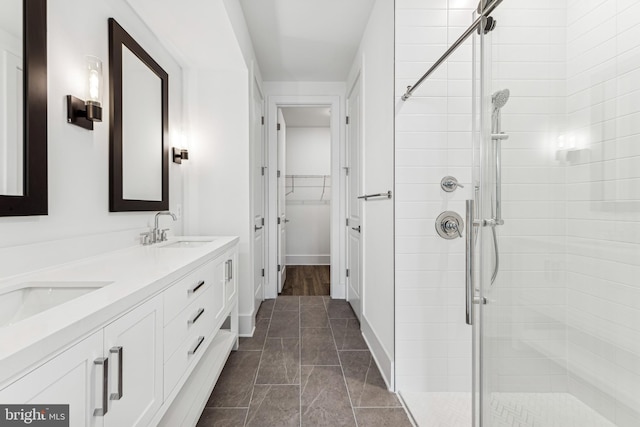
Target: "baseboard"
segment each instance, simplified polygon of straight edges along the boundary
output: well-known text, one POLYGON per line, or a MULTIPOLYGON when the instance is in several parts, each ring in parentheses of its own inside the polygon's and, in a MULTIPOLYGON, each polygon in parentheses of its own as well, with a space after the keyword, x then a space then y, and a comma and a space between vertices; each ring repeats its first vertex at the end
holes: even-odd
POLYGON ((365 316, 363 314, 360 322, 363 336, 379 369, 382 376, 390 392, 394 390, 393 371, 393 361, 392 359, 385 350, 384 347, 369 324, 365 316))
POLYGON ((286 258, 287 265, 330 265, 331 260, 330 255, 287 255, 286 258))
POLYGON ((239 314, 238 316, 239 326, 239 330, 238 335, 244 337, 249 337, 253 336, 253 331, 255 326, 254 319, 254 315, 251 313, 247 314, 239 314))

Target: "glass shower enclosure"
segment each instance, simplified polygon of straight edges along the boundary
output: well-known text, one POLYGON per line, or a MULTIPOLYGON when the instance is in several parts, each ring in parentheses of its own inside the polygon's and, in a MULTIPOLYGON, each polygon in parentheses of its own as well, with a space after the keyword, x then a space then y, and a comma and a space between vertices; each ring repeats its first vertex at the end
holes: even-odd
MULTIPOLYGON (((471 188, 465 195, 471 202, 459 204, 450 205, 464 218, 464 267, 451 265, 452 270, 464 269, 465 276, 453 276, 465 289, 464 313, 473 327, 466 340, 470 352, 468 390, 455 394, 451 385, 420 384, 427 393, 415 394, 419 387, 400 379, 398 388, 419 426, 544 427, 639 427, 640 417, 640 0, 496 0, 483 3, 486 7, 497 4, 490 17, 472 37, 470 91, 472 132, 471 188), (431 400, 435 399, 470 415, 449 422, 433 416, 433 405, 420 409, 419 398, 431 400)), ((401 373, 409 368, 397 362, 401 373)))

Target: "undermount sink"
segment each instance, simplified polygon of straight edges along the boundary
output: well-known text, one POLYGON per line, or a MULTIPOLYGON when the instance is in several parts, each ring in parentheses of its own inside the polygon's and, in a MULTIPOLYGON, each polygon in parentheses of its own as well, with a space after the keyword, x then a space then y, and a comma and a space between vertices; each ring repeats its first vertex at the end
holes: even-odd
POLYGON ((106 286, 113 282, 31 282, 22 284, 17 288, 0 294, 0 327, 8 326, 59 305, 106 286))
POLYGON ((179 240, 159 247, 161 248, 192 248, 201 247, 208 244, 214 240, 179 240))

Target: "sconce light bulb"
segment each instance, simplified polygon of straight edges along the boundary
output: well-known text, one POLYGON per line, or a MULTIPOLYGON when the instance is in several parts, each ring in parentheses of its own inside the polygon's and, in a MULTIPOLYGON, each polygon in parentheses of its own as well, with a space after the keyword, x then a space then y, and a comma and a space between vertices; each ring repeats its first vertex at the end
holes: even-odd
POLYGON ((88 98, 90 101, 99 102, 100 90, 100 78, 96 70, 89 70, 89 96, 88 98))
POLYGON ((87 88, 88 91, 87 96, 87 101, 99 106, 101 105, 102 97, 102 61, 98 58, 94 56, 86 56, 88 85, 87 88))

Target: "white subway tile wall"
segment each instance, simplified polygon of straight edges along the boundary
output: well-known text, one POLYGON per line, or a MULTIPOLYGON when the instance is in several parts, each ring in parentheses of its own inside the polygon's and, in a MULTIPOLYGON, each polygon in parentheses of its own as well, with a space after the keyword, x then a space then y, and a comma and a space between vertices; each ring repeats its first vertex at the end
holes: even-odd
POLYGON ((435 219, 442 211, 453 210, 464 216, 464 200, 471 196, 471 164, 472 160, 471 113, 472 43, 468 41, 419 88, 408 102, 399 100, 407 86, 414 83, 471 23, 476 1, 462 0, 396 0, 396 259, 396 385, 401 392, 469 392, 471 388, 471 328, 465 324, 464 292, 464 239, 444 240, 435 233, 435 219), (440 189, 440 180, 447 175, 455 176, 465 187, 449 194, 440 189))

